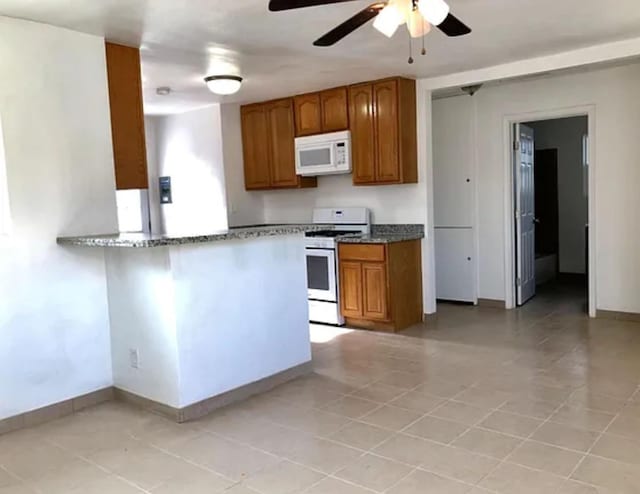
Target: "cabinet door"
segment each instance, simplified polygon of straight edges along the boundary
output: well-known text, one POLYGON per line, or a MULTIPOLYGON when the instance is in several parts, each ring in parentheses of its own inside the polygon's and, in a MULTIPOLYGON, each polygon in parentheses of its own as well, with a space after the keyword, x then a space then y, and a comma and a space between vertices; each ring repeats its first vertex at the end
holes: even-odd
POLYGON ((337 88, 330 90, 324 91, 320 93, 322 132, 332 132, 346 130, 349 126, 347 95, 347 88, 337 88))
POLYGON ((140 57, 138 49, 106 42, 106 59, 108 82, 108 86, 116 184, 116 189, 148 189, 147 166, 141 79, 140 57))
POLYGON ((347 261, 339 263, 340 277, 340 290, 341 312, 344 317, 362 318, 363 314, 363 296, 362 273, 362 264, 358 262, 350 262, 347 261))
POLYGON ((294 140, 295 136, 293 102, 292 98, 273 102, 266 105, 267 116, 269 131, 270 164, 271 186, 276 187, 293 187, 298 186, 298 178, 295 171, 295 157, 294 140))
POLYGON ((243 107, 241 111, 243 151, 245 186, 246 190, 268 188, 270 184, 269 143, 269 130, 266 110, 263 105, 251 105, 243 107))
POLYGON ((398 114, 398 92, 397 81, 393 80, 376 83, 373 88, 374 96, 374 103, 376 147, 376 182, 400 182, 399 139, 398 114))
POLYGON ((474 233, 472 228, 435 228, 434 233, 436 272, 436 298, 444 300, 471 302, 475 302, 476 298, 475 290, 474 261, 474 233))
POLYGON ((322 133, 321 116, 321 110, 320 95, 316 93, 294 96, 295 123, 296 129, 296 136, 302 136, 322 133))
POLYGON ((365 319, 384 320, 388 320, 387 286, 386 265, 383 263, 362 263, 363 297, 363 315, 365 319))
POLYGON ((475 126, 474 119, 474 98, 447 98, 433 101, 432 113, 433 159, 433 175, 434 227, 472 227, 474 206, 473 201, 472 165, 476 148, 474 141, 475 126))
POLYGON ((363 184, 375 182, 375 151, 374 128, 373 95, 373 86, 368 84, 349 87, 349 114, 352 143, 353 184, 363 184))

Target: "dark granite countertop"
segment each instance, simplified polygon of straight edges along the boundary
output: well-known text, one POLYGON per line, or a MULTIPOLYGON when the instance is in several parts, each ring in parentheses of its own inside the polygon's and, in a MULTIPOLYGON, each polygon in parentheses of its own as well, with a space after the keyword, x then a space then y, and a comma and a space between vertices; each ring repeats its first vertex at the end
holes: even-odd
POLYGON ((424 234, 384 234, 380 235, 372 235, 350 236, 339 237, 335 240, 340 243, 382 244, 386 244, 406 241, 417 240, 424 238, 424 234))
POLYGON ((61 245, 67 245, 91 247, 116 247, 143 248, 203 243, 220 241, 256 238, 292 234, 331 229, 333 225, 291 224, 281 224, 277 225, 270 225, 250 227, 230 228, 226 230, 206 234, 178 236, 140 233, 131 233, 96 235, 72 237, 59 237, 56 242, 61 245))
POLYGON ((415 240, 424 238, 424 225, 420 224, 380 224, 371 226, 371 233, 368 235, 347 236, 337 237, 337 241, 341 243, 373 243, 384 244, 415 240))

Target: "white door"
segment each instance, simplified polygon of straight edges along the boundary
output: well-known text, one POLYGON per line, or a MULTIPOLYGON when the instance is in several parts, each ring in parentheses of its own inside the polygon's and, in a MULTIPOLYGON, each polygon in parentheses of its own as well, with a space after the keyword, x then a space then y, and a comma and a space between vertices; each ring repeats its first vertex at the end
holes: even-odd
POLYGON ((535 200, 534 177, 534 130, 522 124, 516 124, 514 133, 516 140, 514 157, 515 169, 515 204, 516 230, 517 234, 516 241, 516 270, 517 304, 522 305, 535 295, 536 286, 535 275, 535 200))

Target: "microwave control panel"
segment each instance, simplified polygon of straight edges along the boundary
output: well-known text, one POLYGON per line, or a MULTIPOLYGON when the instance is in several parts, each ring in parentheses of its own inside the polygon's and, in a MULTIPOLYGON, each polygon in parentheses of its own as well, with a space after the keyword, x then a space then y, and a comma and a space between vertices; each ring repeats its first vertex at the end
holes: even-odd
POLYGON ((346 143, 344 142, 340 142, 335 144, 336 158, 336 164, 339 165, 344 165, 346 162, 346 143))

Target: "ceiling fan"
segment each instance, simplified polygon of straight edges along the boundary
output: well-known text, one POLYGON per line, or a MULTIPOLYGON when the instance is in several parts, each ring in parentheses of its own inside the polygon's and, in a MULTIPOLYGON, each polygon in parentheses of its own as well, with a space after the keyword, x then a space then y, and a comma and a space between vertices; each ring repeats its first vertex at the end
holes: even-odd
MULTIPOLYGON (((389 0, 373 3, 327 33, 316 40, 313 45, 325 47, 333 45, 363 25, 373 19, 375 28, 388 37, 392 37, 400 25, 406 23, 411 37, 416 38, 424 36, 430 31, 432 25, 437 27, 448 36, 462 36, 470 33, 471 29, 451 13, 449 5, 443 0, 389 0)), ((355 0, 269 0, 269 11, 280 11, 315 6, 349 2, 355 0)))

